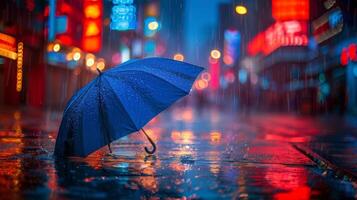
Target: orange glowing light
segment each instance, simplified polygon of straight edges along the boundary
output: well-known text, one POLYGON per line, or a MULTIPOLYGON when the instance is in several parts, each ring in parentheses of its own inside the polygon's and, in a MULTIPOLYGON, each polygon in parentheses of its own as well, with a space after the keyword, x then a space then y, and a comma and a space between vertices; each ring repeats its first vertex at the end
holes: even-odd
POLYGON ((173 59, 179 61, 184 61, 184 55, 180 53, 178 53, 174 55, 173 59))
POLYGON ((172 131, 171 134, 171 138, 175 143, 182 144, 192 144, 195 137, 192 131, 188 130, 185 130, 181 132, 179 131, 172 131))
POLYGON ((198 90, 202 90, 207 88, 208 86, 208 82, 207 81, 203 79, 200 79, 196 81, 195 84, 195 88, 198 90))
POLYGON ((16 90, 17 92, 21 92, 22 88, 23 78, 23 43, 21 42, 18 43, 17 60, 17 75, 16 90))
POLYGON ((99 50, 101 45, 101 38, 97 37, 91 37, 87 38, 84 38, 84 42, 83 49, 85 49, 85 50, 90 52, 94 52, 99 50))
POLYGON ((89 6, 85 7, 84 14, 85 12, 85 17, 88 18, 98 18, 101 14, 100 7, 97 5, 87 5, 89 6))
POLYGON ((69 61, 73 59, 73 54, 74 53, 70 52, 66 54, 66 60, 69 61))
POLYGON ((221 132, 217 131, 214 131, 210 133, 210 139, 212 143, 216 143, 220 141, 221 139, 221 132))
POLYGON ((53 51, 56 52, 60 51, 61 47, 61 45, 57 43, 53 45, 53 51))
POLYGON ((95 36, 99 34, 100 32, 98 25, 94 22, 89 22, 87 27, 84 29, 86 29, 85 34, 85 36, 95 36))
POLYGON ((227 55, 223 57, 223 62, 227 65, 232 65, 233 63, 233 58, 230 56, 227 55))
POLYGON ((195 137, 193 134, 193 132, 189 130, 185 130, 187 131, 182 131, 181 135, 183 140, 183 143, 188 144, 192 143, 192 142, 195 137))
POLYGON ((73 53, 73 60, 76 61, 80 60, 81 56, 81 53, 80 52, 77 52, 73 53))
POLYGON ((85 11, 84 19, 82 47, 84 51, 91 52, 97 52, 100 50, 101 46, 102 34, 101 35, 103 23, 102 16, 102 7, 103 2, 101 1, 85 0, 84 3, 84 13, 85 11))
POLYGON ((1 33, 0 34, 0 55, 11 59, 14 60, 16 60, 17 56, 16 49, 16 40, 14 37, 1 33))
POLYGON ((97 64, 97 69, 101 70, 102 72, 104 70, 105 66, 105 62, 103 58, 99 58, 101 59, 98 59, 97 64))
POLYGON ((89 67, 93 66, 95 62, 95 56, 92 54, 87 54, 85 58, 86 60, 86 66, 89 67))

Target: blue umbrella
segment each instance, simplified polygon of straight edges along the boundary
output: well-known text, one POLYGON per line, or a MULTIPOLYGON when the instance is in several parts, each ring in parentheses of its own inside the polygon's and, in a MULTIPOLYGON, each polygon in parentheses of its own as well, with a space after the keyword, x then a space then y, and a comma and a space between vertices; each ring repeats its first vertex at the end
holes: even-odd
MULTIPOLYGON (((162 58, 148 58, 144 59, 130 61, 104 72, 99 71, 99 76, 82 88, 70 99, 65 109, 56 142, 54 154, 59 157, 66 156, 77 156, 84 157, 104 146, 108 145, 110 151, 110 143, 115 140, 142 129, 150 120, 178 100, 189 93, 196 78, 203 69, 203 68, 186 63, 162 58)), ((153 145, 154 149, 150 152, 146 147, 145 150, 149 153, 153 153, 156 148, 154 144, 147 134, 143 131, 146 136, 153 145)))

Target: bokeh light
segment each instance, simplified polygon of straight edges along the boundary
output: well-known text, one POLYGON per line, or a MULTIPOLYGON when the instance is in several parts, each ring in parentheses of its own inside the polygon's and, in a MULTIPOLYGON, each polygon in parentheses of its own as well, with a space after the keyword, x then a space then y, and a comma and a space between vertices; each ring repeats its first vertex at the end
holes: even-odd
POLYGON ((55 52, 59 52, 61 48, 60 44, 57 43, 53 45, 53 51, 55 52))
POLYGON ((158 29, 159 25, 157 21, 152 21, 154 22, 150 22, 148 25, 148 27, 150 30, 154 30, 153 31, 158 29))
POLYGON ((215 49, 213 50, 212 50, 210 54, 212 58, 217 59, 219 59, 221 56, 221 52, 219 50, 215 49))
POLYGON ((240 15, 244 15, 247 14, 247 8, 246 7, 241 5, 237 5, 235 8, 236 13, 240 15))
POLYGON ((178 53, 174 55, 173 59, 179 61, 184 61, 184 55, 180 53, 178 53))

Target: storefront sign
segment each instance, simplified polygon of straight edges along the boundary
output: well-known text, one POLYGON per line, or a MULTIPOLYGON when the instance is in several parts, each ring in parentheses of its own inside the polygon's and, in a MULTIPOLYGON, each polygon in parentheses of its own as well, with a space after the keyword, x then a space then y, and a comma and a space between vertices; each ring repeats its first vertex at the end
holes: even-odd
POLYGON ((312 28, 313 34, 317 43, 321 43, 326 40, 341 32, 343 28, 343 17, 342 12, 340 8, 336 8, 329 11, 322 16, 312 22, 312 28))
POLYGON ((6 57, 12 59, 12 60, 16 60, 17 56, 16 49, 16 40, 14 37, 1 33, 0 34, 0 56, 6 57))
POLYGON ((264 55, 268 55, 280 47, 285 46, 307 46, 308 44, 307 30, 307 26, 306 22, 296 21, 292 21, 276 22, 265 31, 258 34, 248 45, 248 53, 253 56, 257 55, 259 53, 263 53, 264 55))
POLYGON ((112 0, 113 4, 111 16, 111 22, 110 26, 111 30, 116 30, 121 31, 132 30, 136 28, 136 8, 134 4, 133 0, 112 0))

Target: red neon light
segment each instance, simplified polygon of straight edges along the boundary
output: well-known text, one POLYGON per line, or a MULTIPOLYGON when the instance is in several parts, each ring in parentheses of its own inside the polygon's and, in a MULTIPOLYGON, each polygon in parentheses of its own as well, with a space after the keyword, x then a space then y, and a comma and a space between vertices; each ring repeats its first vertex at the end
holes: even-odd
POLYGON ((210 87, 212 90, 218 90, 220 86, 220 81, 219 83, 220 75, 220 64, 218 60, 210 58, 209 62, 210 66, 210 72, 211 76, 210 87))
POLYGON ((84 12, 85 14, 84 21, 82 47, 84 51, 91 52, 96 52, 100 51, 101 47, 102 39, 102 12, 103 8, 102 1, 85 0, 84 3, 84 12))
POLYGON ((309 0, 272 0, 272 13, 273 17, 276 21, 297 20, 308 20, 309 18, 309 0))
POLYGON ((258 54, 264 48, 265 38, 265 34, 266 33, 262 32, 258 34, 252 41, 248 43, 248 54, 252 56, 254 56, 258 54))
POLYGON ((259 53, 264 53, 262 54, 267 55, 274 51, 280 47, 285 46, 308 46, 307 27, 306 22, 292 21, 286 21, 284 22, 277 22, 271 26, 265 31, 258 34, 248 45, 248 52, 251 56, 255 56, 259 53))
POLYGON ((352 61, 357 61, 357 45, 355 44, 351 44, 349 47, 349 56, 352 61))
POLYGON ((342 49, 342 51, 340 57, 340 62, 342 66, 344 66, 348 65, 349 61, 357 61, 357 44, 351 44, 347 47, 342 49))
POLYGON ((343 66, 346 66, 348 63, 349 57, 348 52, 346 48, 343 48, 340 58, 340 61, 343 66))

